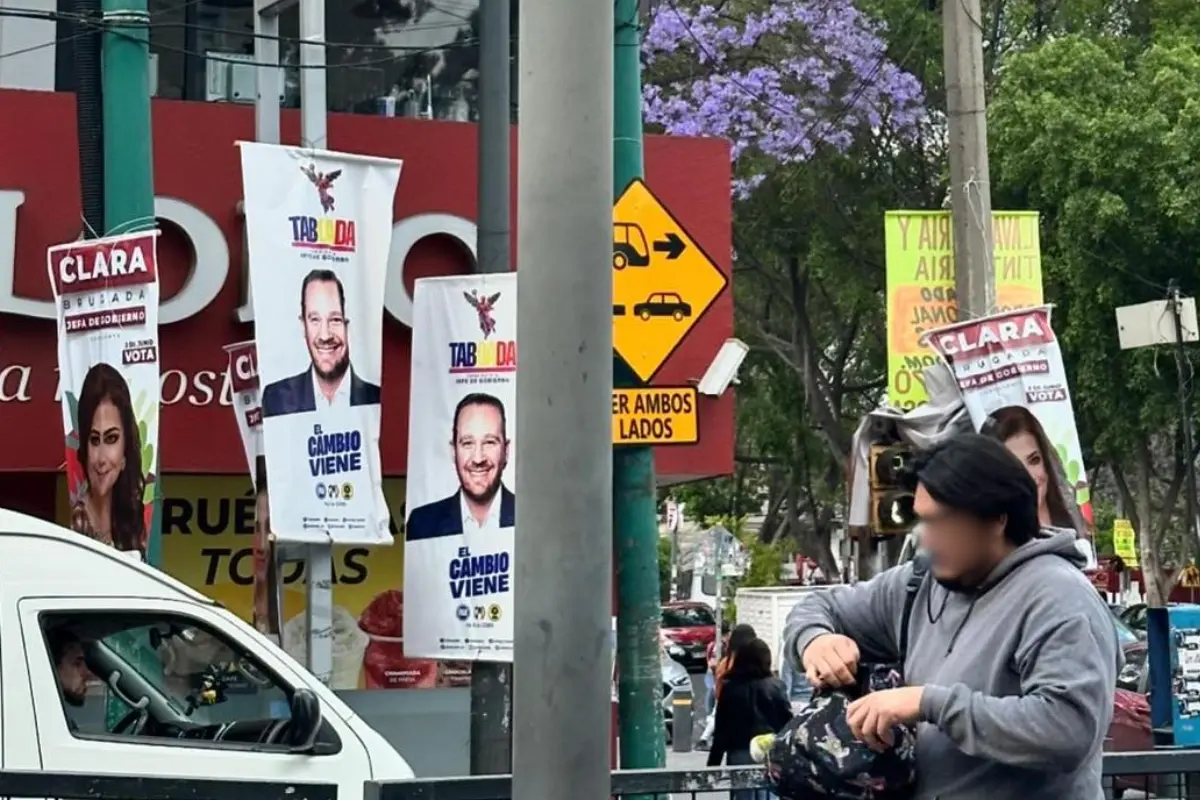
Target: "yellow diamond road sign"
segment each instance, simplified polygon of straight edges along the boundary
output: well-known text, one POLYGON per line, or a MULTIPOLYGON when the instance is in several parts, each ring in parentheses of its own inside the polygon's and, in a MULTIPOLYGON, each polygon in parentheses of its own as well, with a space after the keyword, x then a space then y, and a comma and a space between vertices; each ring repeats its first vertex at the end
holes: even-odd
POLYGON ((625 190, 614 206, 612 266, 614 278, 613 306, 614 324, 614 349, 643 382, 649 382, 727 285, 727 278, 641 180, 635 180, 625 190))

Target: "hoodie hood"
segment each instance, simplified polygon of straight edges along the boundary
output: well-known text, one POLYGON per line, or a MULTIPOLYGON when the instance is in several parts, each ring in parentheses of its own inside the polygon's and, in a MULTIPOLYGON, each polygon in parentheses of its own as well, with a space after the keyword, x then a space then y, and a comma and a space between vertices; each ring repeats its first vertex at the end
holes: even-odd
POLYGON ((1081 570, 1087 565, 1087 558, 1077 545, 1077 533, 1072 529, 1044 527, 1033 538, 1013 551, 999 563, 976 589, 976 593, 984 593, 1011 573, 1031 560, 1043 555, 1054 555, 1062 558, 1081 570))

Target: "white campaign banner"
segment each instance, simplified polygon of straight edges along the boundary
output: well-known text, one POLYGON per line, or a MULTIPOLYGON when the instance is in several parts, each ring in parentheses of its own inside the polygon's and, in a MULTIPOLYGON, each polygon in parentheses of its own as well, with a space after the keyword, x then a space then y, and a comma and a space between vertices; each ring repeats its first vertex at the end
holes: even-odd
POLYGON ((228 355, 228 381, 232 396, 232 406, 245 453, 251 480, 257 482, 256 459, 263 454, 262 433, 262 413, 257 362, 257 352, 255 342, 251 340, 228 345, 223 348, 228 355))
POLYGON ((391 544, 389 514, 383 493, 380 454, 383 301, 394 198, 401 168, 399 161, 257 143, 240 142, 263 421, 263 443, 269 487, 269 508, 273 533, 282 541, 348 544, 391 544))
MULTIPOLYGON (((1051 326, 1051 306, 1040 306, 979 318, 930 331, 924 339, 948 364, 956 379, 966 407, 977 430, 1000 420, 1013 430, 1028 431, 1051 451, 1042 455, 1059 463, 1050 465, 1064 480, 1063 494, 1074 499, 1086 521, 1092 522, 1090 492, 1060 345, 1051 326)), ((1052 521, 1054 525, 1074 527, 1065 515, 1052 521)))
POLYGON ((48 271, 57 309, 59 375, 66 446, 66 467, 72 530, 155 563, 158 543, 150 541, 155 483, 158 473, 159 386, 158 333, 159 294, 156 255, 157 230, 53 246, 48 251, 48 271))
POLYGON ((517 280, 515 274, 483 275, 420 279, 415 284, 411 385, 421 389, 412 393, 410 408, 404 566, 405 607, 416 612, 406 616, 404 650, 408 657, 512 662, 514 541, 516 498, 514 451, 517 353, 517 280))

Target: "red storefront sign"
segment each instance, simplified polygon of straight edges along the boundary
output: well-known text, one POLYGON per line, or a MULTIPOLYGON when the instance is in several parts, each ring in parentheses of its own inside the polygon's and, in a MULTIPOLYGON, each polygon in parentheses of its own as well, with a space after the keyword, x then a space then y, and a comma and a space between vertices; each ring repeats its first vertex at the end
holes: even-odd
MULTIPOLYGON (((164 230, 159 246, 162 293, 162 471, 240 474, 247 467, 229 406, 231 389, 223 345, 252 338, 239 204, 242 186, 234 141, 253 138, 253 110, 229 105, 154 101, 155 210, 164 230)), ((77 237, 81 229, 74 96, 42 92, 0 91, 0 139, 6 146, 0 153, 0 410, 11 438, 0 454, 0 470, 56 471, 62 460, 53 315, 45 267, 45 248, 77 237)), ((390 281, 385 304, 382 456, 385 473, 398 476, 406 471, 411 299, 412 282, 420 277, 469 271, 476 205, 476 128, 471 125, 331 114, 329 122, 330 148, 397 158, 405 161, 395 205, 390 273, 404 278, 390 281)), ((649 136, 646 145, 647 180, 704 249, 728 272, 731 247, 730 169, 726 142, 649 136)), ((701 439, 698 445, 661 448, 656 457, 660 475, 677 480, 732 471, 733 399, 729 392, 722 399, 703 398, 699 408, 701 439)), ((732 294, 728 290, 712 307, 660 373, 655 383, 680 386, 699 379, 732 329, 732 294)), ((284 112, 284 141, 298 142, 298 115, 284 112)))

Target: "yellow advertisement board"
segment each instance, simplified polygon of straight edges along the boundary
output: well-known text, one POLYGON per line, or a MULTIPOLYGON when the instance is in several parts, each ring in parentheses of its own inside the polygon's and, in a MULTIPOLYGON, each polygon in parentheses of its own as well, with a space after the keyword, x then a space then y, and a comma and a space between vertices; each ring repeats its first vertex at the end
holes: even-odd
MULTIPOLYGON (((888 397, 890 404, 907 411, 927 401, 922 371, 937 360, 933 352, 919 343, 923 333, 958 321, 951 221, 949 211, 896 211, 885 214, 885 248, 887 279, 888 397)), ((1039 237, 1039 215, 1033 211, 993 211, 992 229, 998 312, 1040 305, 1044 302, 1039 237)))
MULTIPOLYGON (((384 479, 383 490, 393 517, 392 530, 398 541, 390 547, 334 547, 334 648, 336 689, 377 688, 428 688, 469 684, 469 664, 404 659, 402 645, 403 593, 403 538, 398 533, 398 522, 403 519, 405 490, 403 479, 384 479)), ((255 515, 255 498, 250 477, 171 475, 163 476, 162 541, 163 571, 217 601, 250 623, 252 616, 253 546, 255 515)), ((284 646, 292 655, 302 657, 305 587, 301 563, 285 567, 282 610, 284 646)), ((57 518, 60 525, 69 521, 65 480, 59 476, 57 518)))

